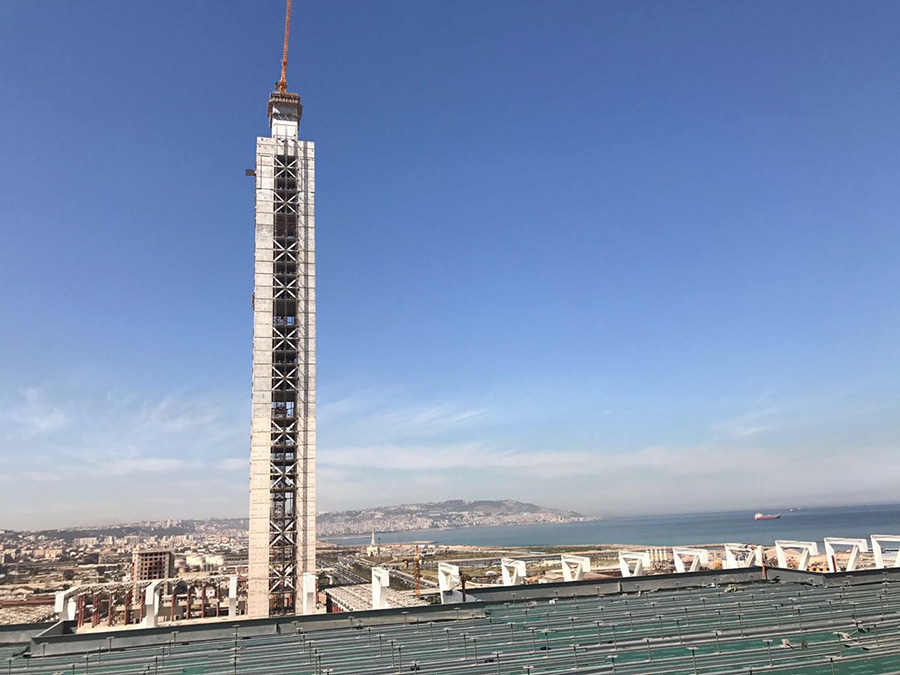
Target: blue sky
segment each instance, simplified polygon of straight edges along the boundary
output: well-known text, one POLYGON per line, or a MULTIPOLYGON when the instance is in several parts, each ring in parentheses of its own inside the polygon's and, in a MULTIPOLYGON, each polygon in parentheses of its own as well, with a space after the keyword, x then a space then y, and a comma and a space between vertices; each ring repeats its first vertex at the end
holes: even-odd
MULTIPOLYGON (((444 498, 512 498, 606 515, 895 500, 900 470, 900 318, 900 176, 899 4, 884 2, 361 2, 295 3, 288 81, 305 102, 302 135, 317 142, 319 393, 319 505, 322 510, 444 498)), ((252 164, 256 135, 267 135, 265 100, 280 71, 282 2, 6 2, 0 9, 0 123, 3 145, 0 163, 0 527, 39 527, 148 518, 244 515, 247 503, 253 220, 252 164)))

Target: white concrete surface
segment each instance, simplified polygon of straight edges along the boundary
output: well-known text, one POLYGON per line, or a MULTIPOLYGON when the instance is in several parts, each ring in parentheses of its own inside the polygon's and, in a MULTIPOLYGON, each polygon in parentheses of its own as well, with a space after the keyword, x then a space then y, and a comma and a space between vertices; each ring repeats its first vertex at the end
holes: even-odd
POLYGON ((385 609, 389 607, 385 591, 389 586, 390 579, 389 570, 379 567, 372 567, 371 572, 372 609, 385 609))
POLYGON ((586 573, 591 572, 591 563, 588 557, 565 554, 562 554, 561 559, 563 578, 565 582, 577 581, 581 581, 586 573))
POLYGON ((798 561, 797 569, 803 571, 808 569, 809 560, 811 556, 819 554, 818 544, 815 542, 808 541, 776 540, 776 555, 779 568, 790 569, 787 560, 787 551, 792 550, 800 551, 800 557, 798 561))
POLYGON ((301 613, 307 615, 316 613, 317 605, 317 578, 313 573, 304 572, 302 575, 302 581, 301 613))
POLYGON ((442 604, 462 601, 462 595, 459 589, 460 585, 460 572, 458 566, 448 563, 440 562, 438 565, 438 582, 442 604))
POLYGON ((824 544, 829 571, 833 573, 840 571, 854 571, 857 565, 860 552, 868 552, 868 543, 866 539, 862 538, 843 538, 825 537, 824 544), (835 546, 850 547, 849 558, 844 570, 840 570, 837 564, 835 546))
POLYGON ((620 569, 622 577, 643 576, 645 567, 649 568, 651 564, 651 558, 649 550, 640 552, 634 551, 620 551, 618 555, 620 569))
POLYGON ((873 555, 876 569, 884 569, 887 567, 900 567, 900 535, 873 535, 869 538, 871 539, 873 555), (893 551, 893 554, 889 553, 885 554, 888 550, 893 551))
POLYGON ((525 562, 521 560, 501 558, 502 582, 504 586, 518 585, 524 583, 527 574, 525 562))
POLYGON ((708 564, 709 560, 709 553, 707 549, 690 548, 680 547, 673 547, 673 555, 675 568, 677 573, 696 572, 700 569, 701 564, 708 564), (691 560, 689 569, 685 563, 686 558, 691 560))
POLYGON ((761 546, 730 543, 725 543, 724 549, 723 569, 735 569, 748 568, 754 566, 762 566, 763 562, 763 552, 761 546))

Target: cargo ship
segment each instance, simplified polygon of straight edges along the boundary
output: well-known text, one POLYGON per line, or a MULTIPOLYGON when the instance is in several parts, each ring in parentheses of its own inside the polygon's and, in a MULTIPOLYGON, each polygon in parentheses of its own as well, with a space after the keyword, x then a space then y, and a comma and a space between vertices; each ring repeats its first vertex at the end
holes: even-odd
POLYGON ((780 518, 780 514, 765 514, 758 512, 754 515, 754 520, 774 520, 780 518))

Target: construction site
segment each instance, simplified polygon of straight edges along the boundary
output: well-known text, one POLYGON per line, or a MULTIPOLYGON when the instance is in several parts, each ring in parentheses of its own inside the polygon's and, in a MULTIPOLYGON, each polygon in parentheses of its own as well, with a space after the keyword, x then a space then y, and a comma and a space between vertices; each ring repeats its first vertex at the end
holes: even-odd
POLYGON ((822 542, 781 540, 770 546, 742 543, 678 547, 598 546, 530 548, 437 547, 431 542, 381 547, 374 537, 369 547, 339 547, 316 541, 316 491, 315 147, 297 135, 303 110, 299 95, 288 91, 286 78, 291 11, 288 0, 280 78, 266 105, 271 136, 257 138, 255 168, 245 172, 255 180, 255 230, 249 544, 247 565, 211 573, 204 559, 190 577, 176 573, 173 553, 166 548, 135 551, 130 578, 64 587, 56 593, 51 621, 0 627, 0 667, 9 675, 115 674, 156 675, 333 675, 415 673, 494 675, 585 673, 689 675, 771 673, 819 675, 900 675, 900 535, 874 534, 867 538, 828 537, 822 542))

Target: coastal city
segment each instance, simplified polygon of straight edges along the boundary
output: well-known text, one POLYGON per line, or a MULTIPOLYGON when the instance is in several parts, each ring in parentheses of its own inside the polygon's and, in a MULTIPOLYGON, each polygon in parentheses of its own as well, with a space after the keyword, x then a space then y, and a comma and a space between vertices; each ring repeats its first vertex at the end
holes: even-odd
MULTIPOLYGON (((164 521, 147 521, 122 525, 28 532, 0 530, 0 624, 44 620, 52 615, 54 593, 74 586, 126 581, 134 576, 137 557, 144 551, 164 551, 173 558, 171 568, 179 577, 188 578, 206 574, 232 575, 247 574, 248 521, 244 519, 179 520, 170 518, 164 521)), ((324 513, 319 515, 319 534, 323 537, 352 534, 393 533, 422 529, 438 530, 446 528, 545 523, 583 522, 589 519, 572 512, 544 508, 511 500, 472 502, 460 501, 402 505, 357 511, 324 513)), ((354 558, 360 551, 351 547, 346 555, 354 558)), ((426 548, 433 555, 435 546, 426 548)), ((400 556, 409 552, 401 548, 400 556)))
MULTIPOLYGON (((583 515, 511 501, 453 502, 401 505, 358 512, 323 514, 336 543, 317 542, 316 608, 363 611, 371 600, 372 570, 385 569, 393 607, 441 602, 440 565, 451 565, 467 580, 469 591, 509 584, 508 561, 516 561, 516 582, 526 585, 619 578, 644 574, 671 574, 689 571, 786 566, 821 573, 843 570, 883 569, 899 559, 900 537, 874 537, 870 549, 865 539, 827 539, 821 551, 811 542, 779 542, 774 546, 739 544, 703 544, 690 547, 630 546, 621 544, 526 546, 457 545, 440 542, 446 526, 476 528, 503 525, 538 525, 589 522, 583 515), (362 533, 373 520, 396 529, 369 530, 365 546, 341 543, 341 536, 362 533), (411 540, 402 533, 421 530, 423 526, 432 530, 433 540, 411 540), (407 541, 385 544, 381 535, 390 535, 407 541)), ((90 597, 91 626, 130 624, 125 606, 115 615, 97 603, 97 594, 116 594, 138 582, 143 589, 152 579, 180 579, 182 584, 235 580, 235 609, 239 615, 247 612, 246 584, 248 543, 246 519, 181 520, 169 519, 111 526, 35 532, 0 530, 0 624, 11 625, 51 620, 58 612, 57 597, 90 597)), ((158 620, 179 623, 185 620, 170 611, 168 619, 161 615, 158 620)), ((82 614, 78 629, 89 629, 82 614)), ((208 616, 206 609, 197 618, 208 616)))
POLYGON ((317 514, 317 530, 320 537, 340 535, 365 534, 373 531, 384 532, 397 532, 417 530, 514 525, 518 524, 586 522, 592 519, 572 511, 541 507, 512 500, 496 501, 476 501, 457 500, 437 503, 411 504, 317 514))
MULTIPOLYGON (((76 587, 93 588, 152 578, 138 572, 144 556, 164 554, 170 561, 163 569, 182 580, 215 576, 245 576, 247 572, 248 539, 246 519, 213 519, 206 521, 168 519, 110 526, 31 532, 0 530, 0 624, 39 622, 53 617, 55 594, 76 587)), ((510 501, 454 502, 402 505, 369 510, 320 514, 321 536, 380 533, 397 533, 424 528, 433 529, 438 539, 442 528, 548 523, 584 522, 588 519, 578 514, 510 501)), ((358 582, 376 560, 392 560, 399 574, 396 583, 402 586, 410 579, 401 572, 417 544, 376 546, 380 553, 375 553, 371 546, 345 547, 319 542, 318 559, 334 562, 333 566, 319 564, 317 569, 321 588, 358 582)), ((464 551, 481 552, 478 548, 441 546, 425 541, 418 548, 432 561, 464 551)), ((427 585, 434 569, 420 577, 427 585)))

